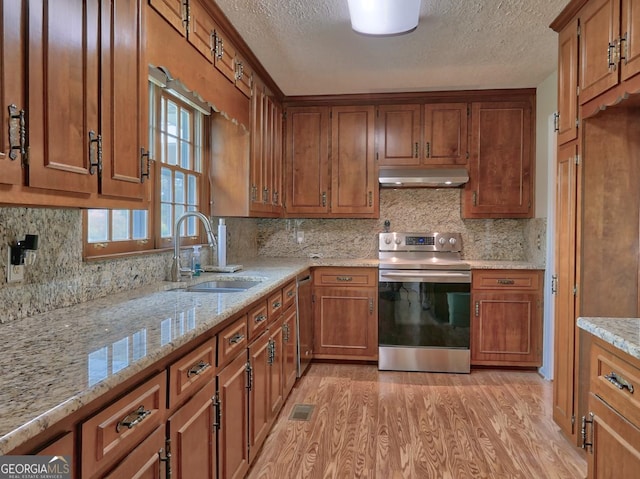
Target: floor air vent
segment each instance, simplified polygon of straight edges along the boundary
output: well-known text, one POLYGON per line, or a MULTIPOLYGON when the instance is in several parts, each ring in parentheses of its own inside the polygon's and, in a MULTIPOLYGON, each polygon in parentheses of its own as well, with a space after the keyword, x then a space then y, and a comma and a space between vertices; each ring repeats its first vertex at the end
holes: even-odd
POLYGON ((289 417, 289 420, 309 421, 313 412, 315 406, 308 404, 296 404, 293 408, 291 413, 289 417))

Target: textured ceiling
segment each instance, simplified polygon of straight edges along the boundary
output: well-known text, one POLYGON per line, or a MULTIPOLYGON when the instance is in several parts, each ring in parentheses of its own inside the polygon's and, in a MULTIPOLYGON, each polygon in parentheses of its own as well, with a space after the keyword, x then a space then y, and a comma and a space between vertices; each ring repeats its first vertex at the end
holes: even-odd
POLYGON ((301 95, 535 87, 557 68, 557 35, 548 26, 570 0, 422 0, 419 28, 407 35, 376 38, 361 35, 351 31, 347 0, 215 0, 286 96, 301 95))

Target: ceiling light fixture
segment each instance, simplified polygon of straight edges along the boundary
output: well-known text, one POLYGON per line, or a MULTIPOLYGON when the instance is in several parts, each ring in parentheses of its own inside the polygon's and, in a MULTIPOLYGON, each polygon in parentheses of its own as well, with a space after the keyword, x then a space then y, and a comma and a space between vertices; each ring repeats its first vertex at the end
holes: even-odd
POLYGON ((421 0, 348 0, 349 11, 353 30, 359 33, 370 35, 394 35, 411 32, 417 27, 419 18, 421 0))

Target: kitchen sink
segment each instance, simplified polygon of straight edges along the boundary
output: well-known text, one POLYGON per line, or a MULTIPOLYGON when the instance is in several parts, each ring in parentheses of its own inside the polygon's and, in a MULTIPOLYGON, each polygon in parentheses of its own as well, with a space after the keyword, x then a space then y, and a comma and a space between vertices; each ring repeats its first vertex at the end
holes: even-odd
POLYGON ((218 280, 216 281, 209 281, 194 285, 186 288, 186 291, 191 292, 199 292, 222 293, 240 292, 245 291, 260 283, 260 281, 223 280, 218 280))

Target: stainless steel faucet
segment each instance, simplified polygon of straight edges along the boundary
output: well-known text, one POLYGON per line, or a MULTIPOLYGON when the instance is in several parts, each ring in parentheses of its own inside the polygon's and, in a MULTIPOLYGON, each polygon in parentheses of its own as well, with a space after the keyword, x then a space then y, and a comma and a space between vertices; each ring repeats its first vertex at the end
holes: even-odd
POLYGON ((216 247, 216 239, 211 227, 209 219, 201 213, 197 211, 187 211, 180 216, 175 222, 174 235, 174 255, 171 273, 172 281, 177 282, 181 281, 183 275, 190 275, 194 272, 189 268, 181 268, 180 263, 180 228, 183 221, 189 217, 195 217, 201 220, 207 233, 209 245, 212 249, 216 247))

